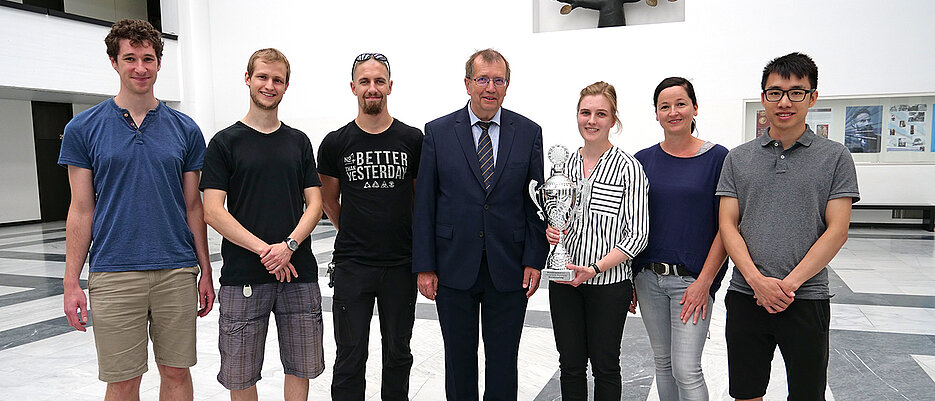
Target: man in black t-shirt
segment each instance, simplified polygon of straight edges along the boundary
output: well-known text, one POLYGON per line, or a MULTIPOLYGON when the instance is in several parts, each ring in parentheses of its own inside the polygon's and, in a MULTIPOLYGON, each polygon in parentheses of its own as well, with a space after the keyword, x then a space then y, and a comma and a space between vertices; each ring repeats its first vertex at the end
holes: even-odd
POLYGON ((285 375, 285 400, 307 400, 310 378, 318 377, 324 369, 322 338, 321 296, 317 281, 317 265, 311 250, 310 234, 321 216, 321 196, 313 151, 308 137, 303 133, 280 122, 278 118, 278 105, 288 86, 290 71, 288 60, 277 49, 262 49, 251 55, 245 76, 251 99, 249 111, 243 119, 213 136, 206 150, 201 188, 204 192, 205 220, 224 237, 221 252, 224 261, 220 278, 219 349, 222 357, 218 381, 231 391, 231 399, 257 399, 256 382, 260 379, 270 312, 275 313, 281 358, 285 375))
POLYGON ((352 66, 351 90, 358 98, 358 117, 342 128, 328 134, 320 145, 318 158, 324 209, 338 231, 332 256, 335 261, 333 311, 337 349, 331 392, 333 400, 363 400, 365 392, 365 368, 368 352, 369 331, 374 301, 377 300, 382 339, 383 367, 381 395, 383 400, 408 400, 409 375, 413 360, 409 345, 412 334, 416 293, 415 277, 411 271, 411 233, 413 194, 422 141, 422 132, 391 117, 386 106, 387 97, 391 92, 390 67, 386 57, 378 53, 364 53, 357 57, 352 66))

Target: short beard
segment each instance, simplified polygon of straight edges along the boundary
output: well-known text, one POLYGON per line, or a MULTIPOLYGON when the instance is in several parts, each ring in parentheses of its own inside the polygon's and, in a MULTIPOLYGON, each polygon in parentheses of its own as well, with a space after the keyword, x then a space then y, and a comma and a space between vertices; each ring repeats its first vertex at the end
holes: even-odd
POLYGON ((385 105, 385 96, 380 101, 374 102, 368 102, 365 100, 360 100, 360 106, 361 110, 364 114, 371 115, 376 115, 381 114, 383 110, 385 105))
POLYGON ((273 110, 277 108, 282 99, 280 98, 274 103, 268 106, 263 104, 259 101, 260 94, 251 92, 250 96, 252 101, 254 105, 256 105, 259 109, 268 111, 273 110))

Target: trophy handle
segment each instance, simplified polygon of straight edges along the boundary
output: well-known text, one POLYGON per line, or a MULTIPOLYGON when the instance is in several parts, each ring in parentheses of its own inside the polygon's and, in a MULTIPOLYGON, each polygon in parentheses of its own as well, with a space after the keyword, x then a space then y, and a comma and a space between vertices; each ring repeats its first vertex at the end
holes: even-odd
POLYGON ((546 221, 546 218, 542 206, 538 200, 538 194, 536 190, 538 183, 535 179, 531 179, 528 185, 528 192, 531 199, 537 209, 537 213, 541 220, 546 221))
POLYGON ((588 201, 590 193, 588 182, 584 181, 578 183, 576 198, 575 212, 574 212, 576 220, 582 219, 584 204, 588 201))

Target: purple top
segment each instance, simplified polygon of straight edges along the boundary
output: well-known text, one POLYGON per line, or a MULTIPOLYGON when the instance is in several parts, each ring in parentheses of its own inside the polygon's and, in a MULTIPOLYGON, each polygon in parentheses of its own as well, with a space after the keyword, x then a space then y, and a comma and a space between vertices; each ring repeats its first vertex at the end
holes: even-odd
MULTIPOLYGON (((650 183, 649 194, 649 244, 634 260, 634 275, 651 262, 681 264, 697 278, 702 268, 718 229, 718 212, 719 198, 714 195, 723 162, 729 150, 719 144, 702 154, 691 157, 675 157, 665 152, 658 144, 638 152, 635 156, 641 163, 650 183)), ((709 289, 712 296, 717 290, 726 271, 726 260, 709 289)))

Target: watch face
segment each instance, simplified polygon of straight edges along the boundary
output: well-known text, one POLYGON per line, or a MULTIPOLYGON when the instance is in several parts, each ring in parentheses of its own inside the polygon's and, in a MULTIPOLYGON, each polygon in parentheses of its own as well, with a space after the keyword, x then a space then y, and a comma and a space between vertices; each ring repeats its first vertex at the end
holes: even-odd
POLYGON ((297 241, 293 239, 290 238, 285 241, 290 250, 294 251, 297 250, 299 245, 297 241))

